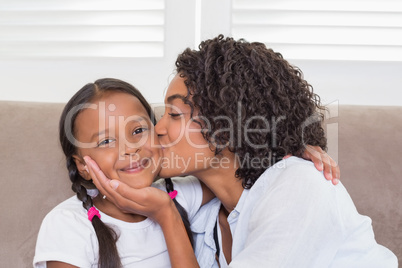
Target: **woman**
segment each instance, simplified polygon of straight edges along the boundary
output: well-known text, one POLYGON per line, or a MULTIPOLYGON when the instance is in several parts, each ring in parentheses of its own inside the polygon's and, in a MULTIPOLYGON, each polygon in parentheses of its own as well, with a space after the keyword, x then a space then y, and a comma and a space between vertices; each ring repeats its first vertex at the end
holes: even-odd
MULTIPOLYGON (((195 253, 200 267, 369 267, 396 267, 396 258, 390 251, 375 242, 369 218, 358 214, 343 185, 334 187, 322 179, 323 175, 314 168, 310 162, 300 159, 308 144, 326 149, 326 140, 321 125, 323 118, 321 102, 298 69, 291 66, 280 54, 268 49, 262 43, 250 43, 220 36, 201 43, 199 52, 187 49, 179 55, 176 64, 177 74, 170 84, 165 99, 166 108, 164 116, 158 123, 155 130, 159 136, 166 164, 162 164, 161 177, 185 175, 194 175, 210 189, 216 198, 202 207, 191 224, 195 239, 195 253), (289 154, 296 157, 284 159, 289 154)), ((89 161, 94 181, 111 200, 127 211, 152 210, 151 196, 120 183, 106 179, 93 162, 89 161)), ((155 214, 168 214, 163 208, 155 214)))

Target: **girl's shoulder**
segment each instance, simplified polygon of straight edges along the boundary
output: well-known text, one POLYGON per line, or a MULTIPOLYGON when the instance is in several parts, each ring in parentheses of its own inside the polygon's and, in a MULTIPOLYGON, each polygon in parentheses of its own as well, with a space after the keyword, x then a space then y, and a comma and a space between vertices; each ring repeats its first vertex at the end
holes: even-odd
MULTIPOLYGON (((196 177, 190 176, 186 176, 184 177, 176 177, 172 178, 173 184, 173 188, 178 192, 176 198, 176 199, 187 212, 190 220, 196 213, 200 207, 202 203, 203 194, 201 185, 199 181, 196 177)), ((154 182, 152 186, 162 190, 166 192, 166 186, 165 179, 160 179, 154 182)))
POLYGON ((97 238, 91 223, 87 218, 86 211, 82 206, 82 203, 75 195, 59 204, 48 213, 43 220, 38 234, 35 253, 34 263, 38 264, 43 263, 49 260, 57 260, 72 264, 79 267, 90 267, 95 261, 98 250, 97 245, 97 238))
POLYGON ((85 212, 85 210, 82 206, 82 202, 78 199, 76 195, 73 196, 63 201, 54 207, 50 212, 57 211, 61 211, 65 210, 72 211, 77 211, 77 209, 85 212))
MULTIPOLYGON (((202 192, 201 184, 197 178, 193 176, 186 176, 182 177, 175 177, 171 178, 172 182, 173 182, 174 190, 176 190, 179 192, 187 193, 188 192, 202 192)), ((167 192, 165 179, 161 178, 156 181, 152 184, 152 186, 167 192)))
POLYGON ((49 212, 45 217, 42 224, 43 225, 45 224, 50 225, 62 227, 62 226, 66 228, 70 226, 73 226, 78 224, 85 225, 91 228, 91 224, 87 217, 87 211, 83 208, 82 203, 76 196, 73 196, 60 203, 49 212))
MULTIPOLYGON (((182 187, 188 185, 192 185, 193 187, 200 186, 200 182, 199 181, 196 177, 192 176, 184 176, 182 177, 175 177, 171 178, 171 179, 176 187, 177 184, 177 187, 182 187)), ((152 185, 152 186, 160 189, 166 189, 165 184, 165 179, 163 178, 158 178, 152 185)))
POLYGON ((88 241, 92 240, 92 236, 96 236, 91 222, 88 220, 87 211, 83 208, 82 203, 76 196, 74 196, 62 202, 52 209, 45 217, 42 222, 39 234, 42 239, 56 243, 56 241, 63 241, 70 238, 79 241, 79 240, 88 241))

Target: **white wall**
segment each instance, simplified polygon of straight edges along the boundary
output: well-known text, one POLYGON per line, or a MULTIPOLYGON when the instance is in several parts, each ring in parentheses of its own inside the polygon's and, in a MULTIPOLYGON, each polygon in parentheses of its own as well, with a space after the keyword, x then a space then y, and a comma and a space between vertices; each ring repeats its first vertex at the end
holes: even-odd
MULTIPOLYGON (((230 0, 222 0, 218 2, 213 0, 176 0, 166 2, 166 46, 164 58, 96 59, 0 59, 0 100, 30 101, 45 102, 65 102, 80 88, 86 83, 102 77, 113 77, 125 80, 131 83, 141 90, 150 102, 163 102, 163 94, 167 86, 169 77, 174 69, 174 61, 178 53, 188 46, 194 47, 195 42, 201 39, 209 38, 221 33, 228 35, 230 31, 230 0), (197 3, 202 8, 198 17, 195 9, 197 3)), ((339 100, 339 104, 378 105, 402 106, 402 62, 334 61, 288 60, 293 64, 301 68, 306 78, 322 98, 324 104, 339 100)))
MULTIPOLYGON (((163 94, 168 82, 168 78, 174 68, 172 59, 169 63, 154 66, 151 59, 135 59, 142 68, 133 68, 132 60, 112 60, 105 59, 92 61, 78 60, 1 60, 0 65, 0 100, 32 101, 43 102, 66 102, 72 95, 76 91, 86 83, 101 77, 116 77, 127 81, 139 88, 150 102, 163 102, 163 94)), ((396 62, 342 62, 332 61, 326 62, 302 61, 290 61, 302 69, 306 79, 323 99, 323 104, 338 100, 340 104, 375 105, 383 105, 402 106, 402 63, 396 62)))
POLYGON ((125 60, 121 59, 117 60, 104 59, 100 60, 53 60, 3 60, 0 64, 0 79, 2 86, 0 90, 0 100, 7 100, 29 101, 44 102, 66 102, 77 91, 88 82, 92 82, 99 78, 106 77, 112 77, 121 79, 131 83, 143 92, 147 99, 152 102, 159 101, 167 81, 162 77, 167 77, 169 69, 173 69, 173 66, 161 65, 154 66, 149 62, 153 60, 136 59, 136 63, 140 62, 141 68, 134 68, 133 60, 125 60))
POLYGON ((334 101, 338 101, 340 105, 345 104, 368 105, 402 106, 402 62, 371 62, 360 61, 356 62, 334 61, 307 61, 295 60, 291 62, 302 70, 306 79, 313 87, 316 93, 320 95, 324 104, 330 103, 334 101))
POLYGON ((177 0, 173 1, 166 1, 165 26, 165 47, 164 58, 86 58, 80 59, 58 58, 0 58, 0 100, 47 102, 67 102, 73 94, 88 82, 92 82, 99 78, 110 77, 121 79, 131 83, 139 89, 150 102, 163 102, 163 93, 167 87, 169 78, 174 70, 174 62, 177 56, 185 47, 194 46, 195 40, 194 30, 195 26, 195 2, 186 0, 177 0), (177 16, 178 11, 186 11, 177 16))

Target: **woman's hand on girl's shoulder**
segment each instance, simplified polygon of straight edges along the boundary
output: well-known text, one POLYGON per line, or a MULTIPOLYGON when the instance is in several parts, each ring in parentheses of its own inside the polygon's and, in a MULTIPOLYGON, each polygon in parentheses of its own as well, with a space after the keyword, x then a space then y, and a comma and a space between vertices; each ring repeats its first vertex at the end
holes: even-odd
MULTIPOLYGON (((340 175, 340 169, 336 161, 335 161, 324 151, 318 146, 307 145, 305 150, 302 156, 305 160, 309 160, 313 162, 318 171, 323 171, 324 175, 327 180, 331 180, 334 185, 336 185, 339 183, 340 175)), ((286 158, 290 156, 290 155, 283 157, 286 158)))

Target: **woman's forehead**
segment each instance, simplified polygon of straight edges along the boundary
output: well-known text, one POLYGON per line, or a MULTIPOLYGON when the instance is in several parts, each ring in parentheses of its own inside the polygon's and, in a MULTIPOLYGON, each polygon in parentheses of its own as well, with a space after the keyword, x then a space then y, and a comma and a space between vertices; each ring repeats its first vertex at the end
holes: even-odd
POLYGON ((172 80, 169 85, 168 89, 166 93, 165 99, 165 103, 170 103, 172 102, 174 98, 173 96, 181 96, 185 97, 188 95, 188 91, 186 86, 184 82, 185 80, 185 78, 179 76, 181 75, 177 74, 172 80))

